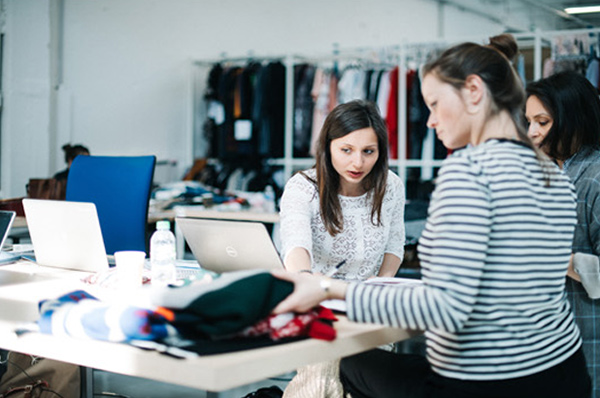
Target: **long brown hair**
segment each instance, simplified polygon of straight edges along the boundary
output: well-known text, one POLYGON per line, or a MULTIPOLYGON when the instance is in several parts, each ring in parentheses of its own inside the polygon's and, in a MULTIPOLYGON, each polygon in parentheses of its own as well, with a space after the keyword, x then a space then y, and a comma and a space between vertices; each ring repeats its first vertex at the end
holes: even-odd
POLYGON ((362 181, 363 188, 369 195, 373 195, 373 205, 371 211, 371 220, 376 225, 380 225, 382 205, 387 183, 388 163, 388 131, 376 105, 372 102, 360 100, 355 100, 337 106, 328 115, 321 130, 316 147, 316 179, 315 183, 318 189, 321 215, 325 227, 330 234, 334 236, 343 230, 343 219, 341 207, 338 196, 340 187, 340 176, 332 165, 330 146, 332 140, 345 136, 355 131, 372 127, 377 137, 379 156, 372 170, 362 181))

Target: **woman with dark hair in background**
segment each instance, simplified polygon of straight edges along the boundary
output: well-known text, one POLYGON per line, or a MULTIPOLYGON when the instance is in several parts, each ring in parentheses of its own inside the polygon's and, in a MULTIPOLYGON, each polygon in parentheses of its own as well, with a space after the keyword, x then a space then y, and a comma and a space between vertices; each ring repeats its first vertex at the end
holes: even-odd
POLYGON ((67 168, 57 173, 52 177, 57 180, 62 180, 66 182, 68 175, 70 167, 74 159, 79 155, 90 155, 90 151, 84 146, 79 144, 75 145, 65 144, 62 148, 65 158, 65 163, 67 164, 67 168))
POLYGON ((430 204, 426 226, 418 245, 423 284, 419 286, 378 286, 340 281, 322 276, 273 271, 274 276, 294 282, 294 292, 275 308, 274 313, 308 310, 324 299, 345 299, 348 319, 359 322, 370 322, 426 331, 427 356, 395 354, 377 350, 342 359, 340 369, 342 383, 353 398, 398 397, 582 397, 589 397, 590 382, 581 348, 581 338, 566 299, 564 278, 568 267, 576 218, 575 199, 572 184, 553 162, 532 145, 522 124, 525 91, 510 62, 518 50, 516 42, 510 34, 490 38, 490 45, 466 43, 449 48, 438 58, 424 67, 422 90, 425 101, 431 112, 428 122, 446 147, 454 150, 440 169, 430 204))
POLYGON ((30 178, 26 185, 27 195, 30 198, 64 200, 66 195, 66 188, 69 170, 74 158, 79 155, 90 155, 89 150, 85 147, 81 145, 75 145, 65 144, 62 148, 65 153, 65 162, 67 163, 67 167, 65 170, 58 172, 51 178, 30 178))
POLYGON ((600 247, 600 102, 597 89, 582 75, 570 71, 557 74, 527 85, 526 117, 529 124, 528 134, 534 143, 556 162, 570 178, 575 187, 577 198, 577 222, 574 235, 571 261, 566 282, 567 296, 574 314, 575 320, 581 331, 588 372, 592 378, 592 397, 600 398, 600 300, 592 300, 600 298, 600 269, 599 265, 600 247))

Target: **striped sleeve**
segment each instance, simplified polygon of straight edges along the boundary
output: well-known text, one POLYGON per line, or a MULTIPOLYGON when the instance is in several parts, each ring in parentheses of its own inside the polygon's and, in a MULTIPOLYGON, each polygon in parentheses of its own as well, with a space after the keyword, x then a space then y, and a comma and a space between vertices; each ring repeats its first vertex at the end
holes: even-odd
POLYGON ((415 329, 437 328, 452 331, 460 329, 472 310, 479 288, 479 283, 486 255, 491 222, 489 196, 485 183, 475 168, 462 158, 448 163, 439 177, 428 220, 423 236, 430 239, 420 239, 420 260, 430 262, 427 285, 403 289, 391 287, 382 289, 378 287, 358 284, 350 287, 348 298, 350 302, 348 316, 358 321, 376 323, 415 329))

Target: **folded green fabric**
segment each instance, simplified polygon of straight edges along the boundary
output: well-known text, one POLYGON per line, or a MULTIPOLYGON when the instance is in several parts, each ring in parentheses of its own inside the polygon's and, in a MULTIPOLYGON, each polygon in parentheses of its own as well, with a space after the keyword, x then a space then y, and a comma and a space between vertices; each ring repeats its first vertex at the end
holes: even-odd
POLYGON ((274 278, 269 271, 239 271, 227 273, 210 283, 198 284, 191 284, 187 286, 164 288, 153 293, 153 304, 173 310, 176 319, 171 323, 182 332, 193 333, 200 333, 213 337, 223 336, 238 332, 248 326, 252 325, 269 315, 275 306, 293 291, 293 283, 274 278))

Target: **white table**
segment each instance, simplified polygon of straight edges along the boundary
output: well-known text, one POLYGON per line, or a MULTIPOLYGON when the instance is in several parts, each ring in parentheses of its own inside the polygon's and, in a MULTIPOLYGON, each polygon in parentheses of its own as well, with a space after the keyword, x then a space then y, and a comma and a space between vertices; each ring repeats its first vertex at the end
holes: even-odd
POLYGON ((0 267, 0 348, 31 354, 96 369, 155 380, 210 391, 222 391, 289 372, 305 365, 329 360, 362 352, 384 344, 404 340, 415 334, 403 329, 353 323, 342 316, 335 325, 338 335, 333 342, 310 339, 287 344, 231 353, 183 359, 177 359, 154 352, 142 350, 128 345, 97 341, 91 341, 33 333, 18 336, 13 332, 23 323, 37 320, 37 305, 39 300, 56 297, 69 291, 88 287, 80 281, 82 274, 76 272, 42 267, 23 261, 16 264, 0 267))

